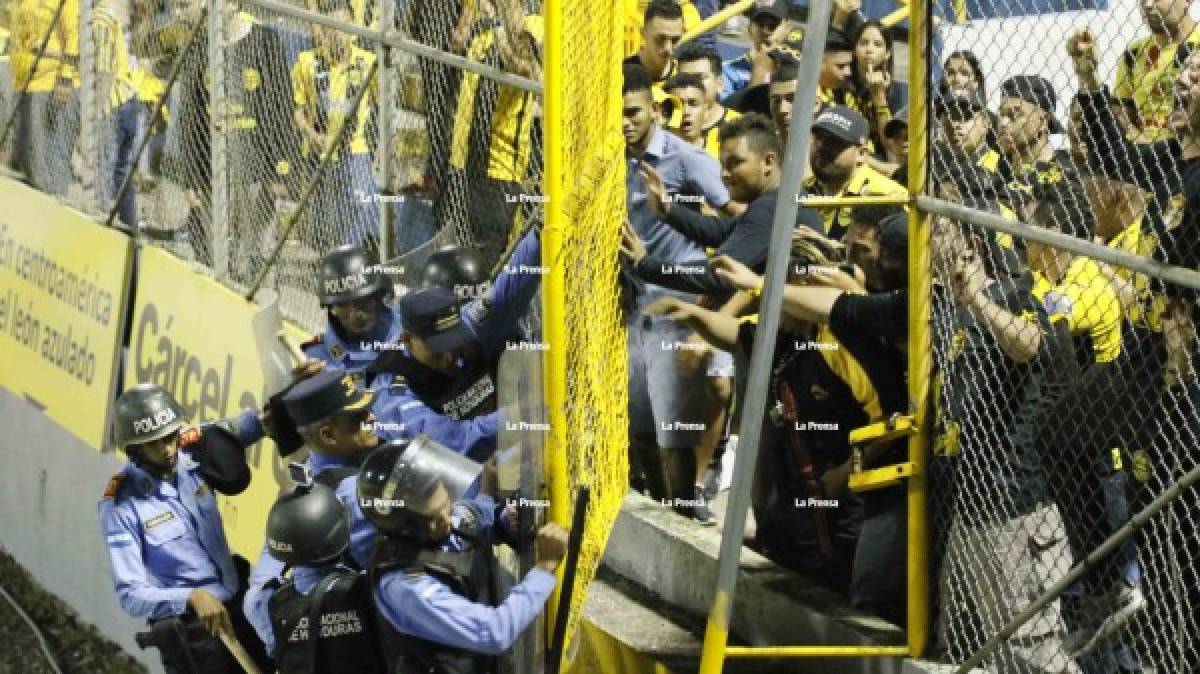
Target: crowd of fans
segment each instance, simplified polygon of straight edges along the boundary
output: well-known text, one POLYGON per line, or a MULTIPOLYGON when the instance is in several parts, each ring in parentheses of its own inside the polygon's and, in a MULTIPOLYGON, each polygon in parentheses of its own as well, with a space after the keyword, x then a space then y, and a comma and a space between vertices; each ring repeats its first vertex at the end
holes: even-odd
MULTIPOLYGON (((1164 472, 1196 436, 1195 297, 1187 291, 1081 255, 934 217, 935 452, 933 488, 940 508, 941 579, 970 579, 969 587, 943 581, 943 607, 971 604, 982 624, 996 630, 1128 520, 1174 473, 1164 472), (985 475, 991 484, 962 486, 985 475)), ((711 48, 680 43, 685 18, 674 1, 654 1, 645 10, 641 47, 623 66, 628 213, 623 246, 630 348, 631 442, 636 473, 649 493, 702 523, 715 523, 713 486, 753 342, 770 229, 786 149, 804 32, 781 2, 750 13, 751 51, 724 64, 711 48)), ((756 549, 897 624, 905 623, 905 507, 902 488, 849 491, 848 474, 903 461, 903 440, 851 448, 850 431, 907 411, 907 212, 903 207, 799 208, 753 496, 756 549)), ((1080 83, 1065 126, 1057 117, 1059 93, 1041 73, 1014 74, 999 83, 999 106, 992 110, 979 57, 967 50, 947 55, 932 103, 929 191, 937 197, 1173 265, 1197 268, 1198 243, 1190 199, 1196 199, 1192 144, 1200 131, 1200 56, 1190 48, 1200 35, 1186 2, 1142 2, 1148 36, 1127 46, 1111 91, 1096 76, 1098 40, 1082 29, 1063 46, 1080 83)), ((888 26, 863 19, 852 3, 837 3, 821 66, 803 191, 812 196, 906 195, 908 152, 907 90, 894 76, 894 45, 888 26)), ((1117 636, 1130 619, 1146 610, 1153 572, 1140 563, 1136 537, 1086 575, 1073 608, 1054 601, 1001 650, 999 671, 1143 671, 1137 652, 1117 636)), ((1186 577, 1194 578, 1196 550, 1189 549, 1186 577)))
MULTIPOLYGON (((942 588, 971 596, 987 624, 1003 624, 1028 603, 1012 586, 1046 587, 1122 525, 1150 491, 1139 486, 1200 430, 1190 406, 1200 402, 1194 370, 1196 298, 1187 291, 1069 252, 938 217, 933 219, 936 448, 933 485, 951 505, 961 489, 953 477, 964 471, 994 476, 992 496, 936 535, 947 544, 943 572, 988 559, 973 588, 942 588)), ((630 439, 633 486, 703 524, 714 524, 720 458, 731 446, 757 313, 805 33, 787 2, 761 3, 748 14, 749 51, 725 61, 709 38, 680 44, 686 29, 710 3, 648 0, 622 67, 627 201, 621 276, 629 350, 630 439)), ((798 210, 753 498, 757 550, 898 625, 905 624, 906 500, 902 486, 852 492, 851 473, 904 461, 904 440, 851 447, 850 431, 909 411, 906 377, 908 213, 902 206, 809 209, 798 210)), ((1111 89, 1097 75, 1097 37, 1080 29, 1064 45, 1079 84, 1065 124, 1058 119, 1059 91, 1040 73, 1015 74, 1000 82, 994 111, 979 57, 967 50, 947 55, 932 103, 929 192, 940 198, 1173 265, 1197 269, 1200 241, 1195 215, 1200 188, 1200 30, 1183 1, 1148 0, 1140 5, 1150 35, 1125 47, 1111 89)), ((256 72, 238 92, 228 85, 230 136, 256 161, 240 163, 231 196, 233 217, 261 221, 274 193, 294 193, 343 122, 350 125, 310 219, 342 227, 321 249, 380 236, 372 153, 381 147, 370 102, 348 116, 376 55, 347 34, 314 26, 311 36, 288 34, 231 9, 224 18, 231 62, 256 72)), ((450 79, 444 65, 420 63, 427 116, 416 149, 388 141, 386 149, 423 162, 400 182, 424 209, 398 218, 404 232, 451 225, 448 203, 466 203, 464 218, 484 242, 505 243, 525 216, 519 199, 537 182, 539 113, 533 94, 469 73, 450 79)), ((855 0, 837 1, 822 59, 803 192, 823 196, 905 196, 908 179, 908 89, 897 77, 892 29, 862 16, 855 0)), ((98 0, 92 21, 105 110, 116 130, 100 175, 116 189, 127 176, 138 121, 180 126, 184 142, 207 144, 209 106, 202 58, 180 77, 181 101, 164 115, 155 115, 169 65, 202 15, 195 7, 134 4, 132 40, 127 46, 109 0, 98 0)), ((70 0, 35 68, 32 56, 57 3, 27 0, 9 6, 9 49, 17 110, 13 163, 34 186, 61 195, 70 180, 71 148, 78 130, 77 14, 70 0)), ((1086 659, 1102 652, 1124 671, 1140 671, 1136 653, 1105 641, 1148 604, 1135 541, 1088 573, 1083 586, 1094 608, 1068 621, 1055 601, 1001 655, 1033 671, 1091 671, 1086 659)), ((540 78, 541 17, 518 0, 479 2, 455 12, 411 0, 397 15, 414 37, 533 80, 540 78)), ((210 180, 205 162, 172 167, 169 149, 152 170, 177 175, 201 220, 210 180)), ((375 26, 379 19, 353 0, 319 0, 313 9, 346 21, 375 26)), ((128 225, 139 220, 130 192, 118 211, 128 225)), ((1193 563, 1189 602, 1200 606, 1193 563)))

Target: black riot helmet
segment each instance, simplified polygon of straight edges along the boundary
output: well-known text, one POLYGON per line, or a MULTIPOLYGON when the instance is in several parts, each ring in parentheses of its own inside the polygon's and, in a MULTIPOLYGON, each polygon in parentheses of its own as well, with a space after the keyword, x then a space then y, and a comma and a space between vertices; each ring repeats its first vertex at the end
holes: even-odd
POLYGON ((487 292, 491 285, 486 269, 483 257, 477 249, 471 247, 449 246, 430 254, 421 276, 421 288, 427 288, 436 286, 445 288, 453 292, 459 301, 472 299, 487 292))
POLYGON ((359 505, 365 517, 384 533, 395 538, 429 543, 429 520, 439 515, 451 504, 462 499, 478 478, 482 470, 482 465, 433 441, 427 435, 420 435, 407 444, 388 444, 377 449, 368 456, 361 466, 357 483, 359 505))
POLYGON ((380 267, 377 257, 371 252, 361 246, 343 245, 324 255, 320 262, 319 299, 322 307, 346 303, 378 295, 381 299, 392 292, 392 280, 380 267))
POLYGON ((143 444, 164 438, 182 429, 187 422, 183 409, 170 393, 157 384, 145 383, 136 386, 122 393, 117 399, 113 427, 113 441, 115 446, 124 447, 143 444))
POLYGON ((271 556, 288 565, 314 565, 333 561, 342 555, 349 546, 350 530, 347 511, 332 489, 322 484, 314 483, 299 486, 289 494, 283 496, 271 507, 266 528, 267 549, 271 556))

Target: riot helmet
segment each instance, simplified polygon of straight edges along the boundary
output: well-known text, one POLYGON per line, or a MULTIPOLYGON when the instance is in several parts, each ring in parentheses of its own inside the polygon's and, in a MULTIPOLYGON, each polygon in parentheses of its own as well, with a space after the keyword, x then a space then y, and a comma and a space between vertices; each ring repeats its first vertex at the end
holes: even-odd
POLYGON ((377 449, 368 456, 360 469, 357 486, 359 505, 365 517, 382 531, 392 537, 430 543, 430 521, 448 512, 453 503, 462 499, 476 482, 482 470, 482 465, 435 442, 424 434, 405 444, 388 444, 377 449))
POLYGON ((376 255, 361 246, 343 245, 326 254, 320 261, 320 284, 319 297, 321 306, 327 308, 333 305, 343 304, 373 296, 378 296, 382 299, 392 292, 392 283, 390 278, 380 267, 376 255))
POLYGON ((488 292, 491 286, 482 254, 476 249, 471 247, 449 246, 431 253, 422 272, 420 288, 427 288, 437 286, 451 291, 460 302, 469 300, 488 292))
POLYGON ((113 441, 115 446, 122 447, 144 444, 167 437, 181 430, 187 422, 183 409, 170 393, 157 384, 145 383, 131 388, 120 395, 117 400, 113 428, 113 441))
POLYGON ((336 560, 348 548, 350 540, 349 519, 345 508, 331 488, 318 483, 297 486, 292 492, 281 497, 271 508, 266 527, 267 548, 271 556, 288 565, 315 565, 336 560))

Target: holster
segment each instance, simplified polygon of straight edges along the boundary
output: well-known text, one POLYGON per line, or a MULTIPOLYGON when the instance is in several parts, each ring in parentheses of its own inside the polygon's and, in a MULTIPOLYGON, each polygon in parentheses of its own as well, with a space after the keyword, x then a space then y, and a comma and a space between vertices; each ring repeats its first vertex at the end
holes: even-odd
POLYGON ((159 649, 164 661, 170 663, 182 671, 191 674, 203 674, 192 656, 189 644, 192 637, 204 635, 205 627, 198 621, 187 621, 177 616, 167 617, 150 622, 150 631, 135 634, 135 639, 139 647, 143 649, 154 647, 159 649))

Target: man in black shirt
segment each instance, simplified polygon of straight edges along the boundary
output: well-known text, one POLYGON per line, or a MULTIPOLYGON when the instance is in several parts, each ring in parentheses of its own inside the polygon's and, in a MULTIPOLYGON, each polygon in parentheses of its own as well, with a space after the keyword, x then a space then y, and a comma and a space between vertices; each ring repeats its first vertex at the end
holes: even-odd
MULTIPOLYGON (((869 373, 877 391, 882 417, 908 413, 909 407, 905 383, 907 323, 906 263, 907 257, 907 215, 896 214, 880 222, 880 275, 885 292, 863 295, 849 292, 835 270, 833 286, 789 285, 784 287, 783 314, 791 319, 826 325, 839 344, 869 373)), ((905 489, 899 486, 871 490, 862 494, 865 518, 857 545, 850 584, 851 605, 903 627, 906 622, 906 562, 907 534, 905 489)), ((763 285, 762 277, 731 257, 720 256, 711 263, 718 274, 735 288, 757 294, 763 285)), ((899 441, 865 449, 862 462, 868 470, 905 461, 905 444, 899 441)), ((844 474, 849 472, 849 461, 839 469, 844 474)))
MULTIPOLYGON (((643 168, 649 202, 668 224, 689 238, 705 246, 716 247, 718 255, 726 255, 757 271, 765 268, 769 239, 778 197, 782 151, 773 123, 763 115, 751 114, 720 127, 722 177, 732 200, 749 204, 740 216, 729 218, 706 216, 674 201, 653 169, 643 168)), ((649 253, 631 227, 626 227, 622 249, 634 265, 637 273, 644 280, 679 291, 720 296, 728 296, 735 289, 728 281, 718 276, 711 263, 706 261, 683 268, 671 265, 649 253)), ((820 217, 811 208, 799 207, 795 224, 819 231, 820 217)))
MULTIPOLYGON (((772 363, 771 397, 764 415, 764 436, 753 489, 757 548, 774 561, 802 573, 828 588, 845 594, 849 588, 862 517, 862 499, 847 489, 841 467, 850 461, 849 432, 883 417, 873 371, 849 356, 826 327, 783 317, 772 363)), ((656 300, 646 311, 687 323, 712 344, 748 359, 758 324, 668 297, 656 300)), ((825 254, 793 255, 788 282, 801 284, 808 283, 804 270, 830 264, 825 254)))
MULTIPOLYGON (((969 240, 947 219, 937 218, 933 245, 940 284, 934 287, 933 331, 940 370, 935 376, 936 438, 931 472, 938 500, 957 515, 949 528, 942 574, 943 607, 972 603, 986 632, 998 629, 1025 608, 1032 595, 1007 590, 1026 587, 1035 593, 1064 576, 1073 563, 1061 516, 1050 497, 1033 438, 1033 423, 1037 412, 1047 403, 1044 385, 1068 380, 1073 362, 1069 333, 1050 322, 1044 307, 1032 294, 1033 278, 1027 271, 1012 275, 1001 248, 983 237, 969 240), (986 483, 976 484, 960 499, 956 487, 959 476, 990 476, 986 483), (949 578, 966 579, 967 586, 945 582, 949 578)), ((1064 626, 1057 601, 1041 610, 999 651, 995 665, 1000 671, 1079 672, 1063 650, 1064 626)), ((954 629, 955 614, 947 612, 941 622, 944 629, 954 629)))

